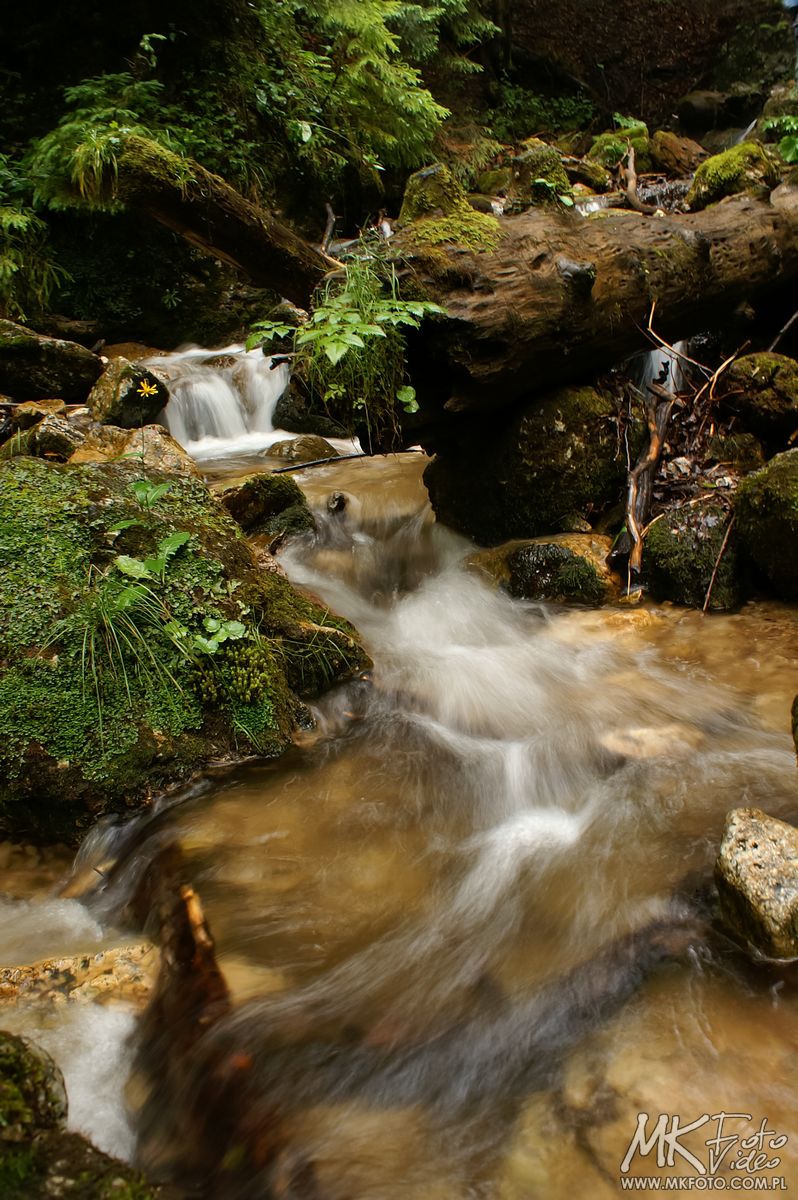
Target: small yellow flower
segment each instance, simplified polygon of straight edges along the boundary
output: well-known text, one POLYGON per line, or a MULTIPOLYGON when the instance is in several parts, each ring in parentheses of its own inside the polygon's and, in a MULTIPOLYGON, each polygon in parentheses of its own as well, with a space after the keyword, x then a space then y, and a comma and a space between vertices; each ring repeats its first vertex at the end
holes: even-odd
POLYGON ((142 380, 138 386, 137 390, 138 394, 144 398, 146 398, 156 394, 157 390, 157 385, 142 380))

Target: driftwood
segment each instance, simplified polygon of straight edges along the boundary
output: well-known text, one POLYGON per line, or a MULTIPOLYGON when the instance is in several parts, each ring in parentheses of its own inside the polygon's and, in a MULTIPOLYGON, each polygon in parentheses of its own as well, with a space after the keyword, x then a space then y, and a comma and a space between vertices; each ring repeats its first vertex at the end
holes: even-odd
POLYGON ((626 527, 631 545, 629 556, 627 590, 631 594, 640 592, 641 584, 644 527, 650 511, 653 485, 661 457, 668 423, 676 398, 657 384, 651 383, 645 401, 646 416, 649 434, 649 443, 629 475, 626 506, 626 527))
POLYGON ((657 207, 645 204, 640 198, 638 192, 638 180, 635 163, 635 150, 629 141, 627 152, 626 164, 622 169, 622 173, 625 183, 625 195, 630 206, 634 211, 644 214, 652 215, 657 212, 657 207))

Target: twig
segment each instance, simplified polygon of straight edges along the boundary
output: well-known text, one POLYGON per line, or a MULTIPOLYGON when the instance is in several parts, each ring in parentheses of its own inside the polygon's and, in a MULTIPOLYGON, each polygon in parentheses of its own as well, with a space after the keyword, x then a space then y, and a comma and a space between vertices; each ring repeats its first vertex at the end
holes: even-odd
POLYGON ((768 352, 772 353, 781 340, 784 335, 793 325, 798 319, 798 310, 797 310, 778 333, 776 337, 768 349, 768 352))
MULTIPOLYGON (((273 469, 272 474, 280 474, 333 463, 353 459, 377 457, 361 451, 324 458, 273 469)), ((411 448, 403 450, 393 451, 392 455, 424 452, 411 448)))
POLYGON ((716 559, 705 597, 702 609, 702 614, 706 614, 709 604, 713 587, 715 582, 719 567, 728 542, 731 531, 734 524, 735 514, 732 513, 718 554, 716 559))
POLYGON ((320 249, 323 254, 327 254, 333 233, 336 219, 336 215, 329 201, 325 205, 327 220, 323 237, 320 245, 320 249))

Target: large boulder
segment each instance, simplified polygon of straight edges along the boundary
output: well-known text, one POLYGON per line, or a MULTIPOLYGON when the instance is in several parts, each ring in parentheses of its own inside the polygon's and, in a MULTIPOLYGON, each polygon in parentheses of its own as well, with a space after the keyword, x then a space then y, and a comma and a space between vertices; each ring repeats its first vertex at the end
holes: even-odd
POLYGON ((45 336, 7 320, 0 320, 0 391, 19 401, 57 398, 71 402, 83 401, 102 372, 102 362, 96 355, 77 343, 45 336))
POLYGON ((674 509, 652 523, 645 538, 643 564, 647 586, 656 600, 664 600, 701 608, 712 583, 708 607, 715 612, 737 608, 745 596, 744 575, 740 564, 734 530, 729 531, 730 513, 722 504, 711 503, 674 509))
POLYGON ((518 598, 598 605, 608 602, 620 594, 621 580, 607 567, 607 558, 612 547, 612 539, 597 534, 571 533, 510 542, 496 548, 484 550, 472 556, 469 563, 497 582, 512 595, 518 598))
POLYGON ((798 956, 798 828, 756 809, 740 808, 729 812, 715 868, 715 876, 723 919, 731 929, 769 957, 790 958, 798 956))
POLYGON ((586 515, 592 516, 621 499, 627 473, 614 398, 591 386, 558 389, 541 403, 527 405, 497 431, 463 431, 444 448, 428 466, 423 477, 438 519, 485 545, 495 545, 505 540, 579 529, 586 515))
POLYGON ((91 423, 87 429, 80 445, 70 456, 69 461, 76 464, 113 462, 127 460, 137 463, 142 472, 159 471, 168 474, 200 479, 201 472, 195 461, 171 435, 161 425, 149 425, 133 430, 91 423))
POLYGON ((246 532, 273 535, 310 531, 315 529, 315 519, 299 486, 287 475, 262 473, 224 483, 217 492, 223 506, 246 532))
POLYGON ((155 422, 159 414, 166 406, 170 397, 166 384, 143 365, 131 362, 120 356, 110 360, 88 397, 87 404, 93 416, 99 423, 125 428, 135 428, 155 422))
POLYGON ((708 159, 699 167, 685 201, 690 211, 698 211, 726 197, 742 192, 765 195, 779 183, 778 171, 768 151, 758 142, 743 142, 708 159))
POLYGON ((691 175, 707 157, 707 153, 701 145, 689 138, 681 136, 670 131, 658 130, 652 136, 650 144, 651 158, 655 167, 669 175, 679 178, 691 175))
POLYGON ((792 434, 798 432, 798 364, 794 359, 775 353, 761 352, 744 356, 734 362, 722 378, 722 403, 725 410, 736 416, 743 427, 763 439, 775 449, 784 448, 792 434))
POLYGON ((750 557, 760 569, 776 593, 784 599, 798 600, 798 487, 798 448, 777 455, 763 468, 744 479, 738 490, 735 505, 737 527, 741 541, 750 557))
POLYGON ((141 807, 156 790, 213 760, 254 753, 271 757, 284 751, 307 712, 300 700, 359 670, 368 661, 348 624, 297 593, 280 573, 262 571, 241 530, 200 480, 144 472, 135 462, 65 466, 19 457, 0 466, 0 640, 5 648, 0 669, 0 833, 46 841, 75 841, 100 813, 141 807))

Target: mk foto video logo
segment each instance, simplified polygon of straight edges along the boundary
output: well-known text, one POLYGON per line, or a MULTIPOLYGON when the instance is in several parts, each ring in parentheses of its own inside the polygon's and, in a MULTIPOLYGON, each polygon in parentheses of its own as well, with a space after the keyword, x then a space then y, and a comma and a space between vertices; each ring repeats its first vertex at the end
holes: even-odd
POLYGON ((754 1192, 787 1191, 785 1176, 771 1174, 780 1167, 782 1160, 778 1153, 787 1144, 787 1136, 769 1128, 767 1118, 762 1118, 757 1128, 751 1113, 721 1113, 706 1114, 684 1123, 679 1115, 661 1114, 655 1118, 639 1112, 636 1128, 621 1164, 619 1181, 624 1191, 735 1191, 754 1192), (655 1164, 658 1169, 677 1169, 678 1173, 671 1176, 630 1174, 633 1164, 638 1171, 655 1164), (701 1129, 710 1135, 704 1140, 691 1138, 689 1146, 684 1144, 684 1139, 701 1129))

